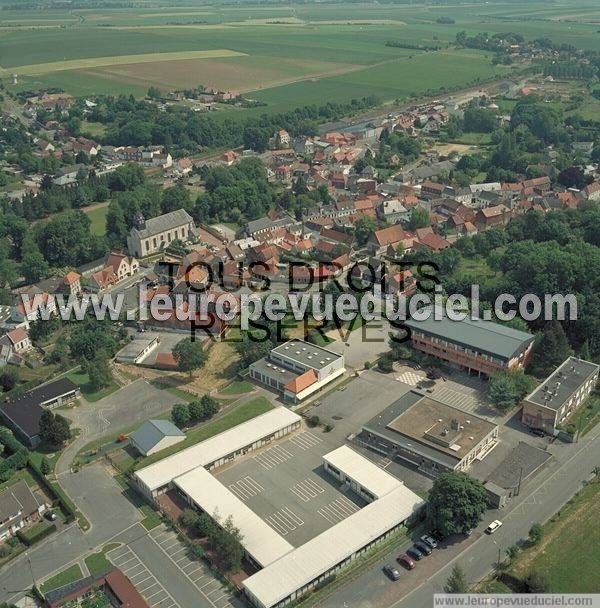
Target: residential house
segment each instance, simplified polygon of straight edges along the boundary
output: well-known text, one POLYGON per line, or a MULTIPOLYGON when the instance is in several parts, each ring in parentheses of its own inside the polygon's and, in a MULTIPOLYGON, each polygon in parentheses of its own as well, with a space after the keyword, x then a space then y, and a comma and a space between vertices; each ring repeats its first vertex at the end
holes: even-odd
POLYGON ((393 226, 375 231, 368 240, 367 247, 373 255, 380 255, 386 252, 387 248, 391 245, 395 250, 400 243, 406 251, 412 248, 414 239, 410 237, 408 233, 404 231, 402 227, 398 224, 393 226))
POLYGON ((63 277, 62 281, 62 285, 60 291, 65 292, 70 295, 78 295, 81 291, 81 275, 74 271, 70 271, 63 277))
POLYGON ((291 146, 292 140, 290 135, 287 131, 282 129, 283 130, 278 131, 276 135, 276 146, 283 148, 287 148, 291 146))
POLYGON ((512 211, 502 204, 492 207, 485 208, 478 211, 474 222, 479 232, 492 228, 505 227, 512 217, 512 211))
POLYGON ((32 343, 27 331, 21 327, 17 327, 0 338, 0 345, 6 346, 16 353, 22 353, 32 349, 32 343))
POLYGON ((230 150, 225 152, 220 156, 220 160, 227 166, 231 166, 232 165, 236 162, 240 155, 236 152, 232 150, 230 150))
POLYGON ((4 541, 13 536, 21 529, 31 523, 37 522, 46 508, 45 504, 41 503, 32 492, 24 479, 21 479, 0 493, 0 541, 4 541))
POLYGON ((404 221, 410 219, 410 210, 405 207, 399 199, 387 199, 382 202, 378 209, 379 216, 384 220, 394 223, 400 221, 404 221))
POLYGON ((418 239, 415 244, 415 247, 420 248, 424 248, 435 252, 440 251, 450 246, 451 244, 450 242, 439 235, 433 232, 431 232, 418 239))
POLYGON ((64 167, 57 171, 52 181, 55 185, 64 186, 76 183, 78 174, 81 172, 87 176, 88 172, 86 165, 80 164, 64 167))
POLYGON ((41 317, 56 314, 57 310, 55 297, 51 294, 37 289, 32 289, 21 294, 20 302, 11 310, 11 318, 14 323, 18 325, 23 325, 27 330, 30 323, 41 317))

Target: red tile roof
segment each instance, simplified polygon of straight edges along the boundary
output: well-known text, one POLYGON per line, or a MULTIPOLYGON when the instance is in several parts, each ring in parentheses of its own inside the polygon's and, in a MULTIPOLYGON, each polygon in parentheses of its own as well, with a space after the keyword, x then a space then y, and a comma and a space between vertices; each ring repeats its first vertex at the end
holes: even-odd
POLYGON ((285 385, 283 389, 293 393, 297 394, 301 392, 316 382, 318 379, 316 372, 312 369, 311 369, 297 377, 285 385))

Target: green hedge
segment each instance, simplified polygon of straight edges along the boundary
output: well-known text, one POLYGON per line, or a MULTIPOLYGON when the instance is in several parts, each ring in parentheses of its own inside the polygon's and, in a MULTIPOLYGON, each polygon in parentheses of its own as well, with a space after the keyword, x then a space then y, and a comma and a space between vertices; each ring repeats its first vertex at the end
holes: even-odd
POLYGON ((38 465, 31 459, 29 463, 33 476, 36 480, 54 499, 63 511, 66 517, 65 523, 69 523, 75 520, 77 516, 77 510, 74 504, 64 492, 58 484, 51 483, 41 471, 38 465))
POLYGON ((30 546, 38 542, 56 530, 56 526, 47 522, 40 521, 28 530, 21 530, 17 531, 17 536, 25 545, 30 546))

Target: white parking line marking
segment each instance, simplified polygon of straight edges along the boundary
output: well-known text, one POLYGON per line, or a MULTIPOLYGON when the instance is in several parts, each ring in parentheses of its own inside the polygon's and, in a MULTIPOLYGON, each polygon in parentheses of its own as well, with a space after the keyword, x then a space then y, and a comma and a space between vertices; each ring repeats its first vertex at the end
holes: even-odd
POLYGON ((358 506, 353 503, 345 497, 343 496, 336 499, 325 506, 317 510, 320 515, 330 523, 335 524, 359 510, 358 506))
POLYGON ((307 431, 301 433, 290 438, 289 441, 298 447, 303 450, 307 450, 313 447, 322 442, 322 439, 307 431))
POLYGON ((254 457, 254 460, 257 461, 260 466, 266 470, 272 469, 293 457, 291 453, 280 445, 277 445, 270 448, 254 457))
POLYGON ((292 486, 290 489, 290 491, 300 498, 304 502, 309 502, 313 498, 324 492, 324 488, 312 480, 308 478, 292 486))

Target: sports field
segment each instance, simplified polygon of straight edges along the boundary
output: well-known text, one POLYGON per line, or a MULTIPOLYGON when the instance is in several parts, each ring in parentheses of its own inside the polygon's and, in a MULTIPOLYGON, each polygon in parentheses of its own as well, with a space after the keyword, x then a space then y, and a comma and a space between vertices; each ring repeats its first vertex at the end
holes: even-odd
POLYGON ((551 4, 536 1, 518 4, 511 2, 440 5, 412 4, 314 4, 259 6, 196 5, 188 1, 161 3, 145 8, 14 10, 14 2, 0 0, 0 76, 18 75, 21 91, 57 86, 79 96, 97 93, 144 95, 150 85, 166 90, 189 88, 201 85, 239 91, 268 104, 262 111, 274 111, 314 102, 343 100, 373 94, 385 101, 446 87, 465 86, 487 78, 511 73, 511 69, 492 66, 490 55, 483 52, 460 52, 448 47, 458 32, 517 32, 528 38, 543 37, 585 48, 599 48, 598 23, 600 12, 596 0, 558 0, 551 4), (386 41, 443 48, 435 52, 386 46, 386 41))

